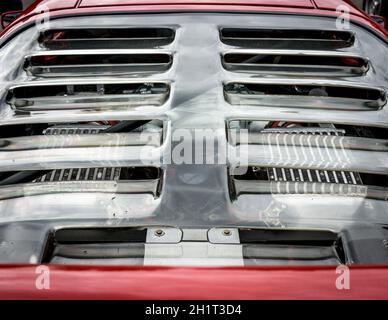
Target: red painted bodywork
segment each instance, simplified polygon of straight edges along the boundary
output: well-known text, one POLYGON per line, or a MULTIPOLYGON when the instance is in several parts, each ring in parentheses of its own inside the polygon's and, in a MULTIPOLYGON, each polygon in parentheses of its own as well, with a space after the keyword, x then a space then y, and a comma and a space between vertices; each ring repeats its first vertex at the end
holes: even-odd
POLYGON ((292 1, 278 0, 255 1, 239 0, 228 1, 222 0, 194 0, 189 1, 175 0, 164 1, 156 0, 119 0, 121 1, 113 0, 82 0, 79 5, 79 7, 114 6, 139 5, 148 4, 146 5, 161 4, 166 4, 170 5, 179 4, 189 4, 196 5, 200 4, 207 5, 213 4, 214 5, 220 5, 224 6, 231 5, 251 5, 273 7, 288 7, 292 8, 296 7, 303 8, 309 8, 313 9, 314 7, 313 3, 309 0, 296 0, 292 1))
POLYGON ((131 299, 142 300, 153 299, 162 300, 183 299, 187 300, 206 299, 293 299, 297 300, 330 299, 388 299, 388 267, 368 267, 351 268, 350 273, 350 290, 338 290, 336 284, 337 274, 335 268, 306 267, 241 268, 176 268, 154 267, 98 267, 54 266, 50 267, 49 290, 38 290, 35 285, 37 276, 35 266, 2 266, 0 270, 0 299, 131 299))
POLYGON ((0 34, 0 42, 15 30, 24 25, 35 21, 42 18, 42 9, 49 10, 52 17, 99 13, 109 13, 126 12, 130 13, 143 12, 172 12, 176 11, 217 12, 232 12, 261 13, 265 12, 276 13, 285 13, 310 15, 336 17, 340 14, 337 10, 338 6, 346 4, 349 10, 351 20, 372 29, 383 37, 388 38, 388 31, 372 20, 364 13, 351 4, 350 0, 345 1, 339 0, 42 0, 38 0, 24 12, 22 16, 18 19, 0 34))
MULTIPOLYGON (((38 290, 35 285, 37 277, 35 266, 1 266, 0 271, 0 299, 388 299, 388 267, 366 267, 352 268, 350 275, 350 290, 338 290, 335 285, 338 275, 333 268, 294 268, 166 268, 136 267, 96 267, 50 266, 50 290, 38 290)), ((1 40, 11 36, 13 31, 40 18, 42 9, 40 5, 44 3, 51 16, 62 16, 83 14, 122 12, 172 12, 176 11, 215 12, 254 12, 289 13, 336 17, 338 5, 347 3, 339 0, 173 0, 169 1, 153 0, 52 0, 37 2, 24 12, 22 16, 5 30, 1 35, 1 40)), ((388 38, 388 32, 370 19, 362 12, 349 4, 351 20, 372 29, 384 37, 388 38)))

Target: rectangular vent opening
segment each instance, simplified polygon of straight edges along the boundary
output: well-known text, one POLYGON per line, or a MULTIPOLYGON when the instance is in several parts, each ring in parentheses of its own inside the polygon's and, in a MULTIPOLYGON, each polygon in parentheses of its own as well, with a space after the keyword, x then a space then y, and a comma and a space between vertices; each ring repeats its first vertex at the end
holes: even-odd
POLYGON ((152 167, 99 167, 95 168, 72 168, 47 170, 29 170, 13 172, 0 172, 0 200, 6 200, 16 198, 50 194, 81 193, 102 193, 125 194, 152 194, 155 198, 160 195, 162 187, 163 173, 160 168, 152 167))
MULTIPOLYGON (((301 122, 297 121, 280 119, 275 121, 261 120, 251 119, 253 120, 231 120, 227 122, 228 141, 234 145, 242 143, 239 138, 239 134, 243 132, 248 134, 248 139, 244 143, 255 144, 261 141, 258 137, 264 134, 290 134, 309 135, 332 136, 341 136, 359 138, 377 139, 388 140, 388 127, 378 127, 355 125, 348 125, 340 123, 301 122)), ((355 139, 353 143, 357 143, 355 139)))
MULTIPOLYGON (((49 136, 64 135, 90 135, 108 133, 125 133, 131 138, 141 137, 139 135, 146 133, 148 138, 154 134, 153 138, 159 137, 162 138, 165 130, 164 122, 161 120, 138 120, 123 120, 119 121, 115 120, 108 120, 100 121, 98 120, 86 122, 69 122, 47 123, 38 123, 14 125, 0 125, 0 139, 23 137, 27 138, 34 136, 51 135, 49 136)), ((158 141, 158 139, 152 139, 152 141, 158 141)), ((30 138, 30 143, 32 142, 30 138)))
POLYGON ((278 261, 286 261, 290 264, 300 264, 302 260, 304 264, 308 264, 309 261, 325 265, 329 264, 334 265, 346 263, 346 257, 341 238, 334 232, 322 230, 303 230, 287 229, 283 230, 277 229, 240 229, 239 234, 240 240, 243 245, 243 253, 245 264, 252 265, 260 264, 263 259, 271 261, 273 265, 278 264, 278 261))
POLYGON ((41 33, 39 39, 40 46, 50 49, 60 50, 67 49, 94 49, 133 48, 155 48, 168 45, 174 41, 175 35, 175 30, 170 28, 157 27, 141 28, 88 28, 66 29, 46 30, 41 33))
MULTIPOLYGON (((253 120, 231 120, 226 123, 228 140, 232 145, 249 144, 260 144, 269 143, 273 140, 268 140, 268 134, 301 135, 339 136, 353 138, 347 142, 342 140, 342 148, 349 147, 364 150, 368 150, 366 145, 371 143, 370 139, 379 140, 388 140, 388 128, 367 126, 353 125, 338 123, 301 122, 290 120, 280 120, 272 121, 251 119, 253 120), (241 136, 242 133, 249 135, 244 140, 241 136)), ((378 142, 374 141, 374 150, 379 150, 380 147, 384 147, 384 142, 378 142)), ((299 144, 304 141, 299 139, 299 144)), ((296 145, 295 142, 290 145, 296 145)))
POLYGON ((147 229, 143 228, 99 228, 72 228, 60 229, 50 233, 46 241, 41 262, 55 264, 64 261, 75 263, 80 260, 89 260, 96 263, 114 259, 124 262, 121 264, 129 264, 142 265, 144 257, 144 245, 146 241, 147 233, 147 229))
POLYGON ((160 169, 153 167, 141 167, 119 168, 107 168, 94 168, 72 169, 63 169, 51 171, 43 175, 32 181, 33 183, 44 182, 76 181, 123 181, 153 180, 160 179, 161 174, 160 169))
POLYGON ((250 166, 248 167, 238 167, 233 169, 231 173, 231 196, 235 199, 244 194, 306 194, 329 195, 335 195, 351 197, 362 197, 384 201, 388 200, 388 176, 383 174, 379 174, 360 172, 323 170, 300 168, 296 168, 278 167, 274 168, 250 166))
MULTIPOLYGON (((44 245, 41 263, 52 264, 110 264, 133 265, 145 265, 145 246, 147 235, 147 229, 139 227, 124 228, 94 227, 80 228, 66 228, 53 231, 49 233, 44 245)), ((256 229, 240 229, 239 232, 242 246, 244 265, 307 265, 311 264, 328 265, 335 265, 346 263, 346 256, 341 237, 333 232, 322 230, 268 229, 264 230, 256 229)), ((164 250, 168 244, 158 244, 160 250, 164 250)), ((226 245, 217 245, 220 251, 225 250, 226 245)), ((168 256, 165 260, 170 263, 170 257, 174 261, 174 257, 168 256)))
POLYGON ((305 230, 287 229, 283 230, 279 229, 240 229, 239 234, 240 242, 244 244, 260 243, 265 244, 276 244, 299 245, 322 246, 329 246, 334 244, 339 238, 338 234, 330 231, 322 230, 305 230))
MULTIPOLYGON (((233 177, 237 180, 253 180, 264 181, 287 182, 299 182, 322 183, 347 184, 354 185, 362 185, 364 184, 360 173, 340 171, 315 170, 309 169, 271 168, 250 167, 246 169, 246 173, 242 175, 237 175, 233 177)), ((369 181, 374 181, 378 182, 378 179, 371 179, 374 178, 382 178, 378 175, 372 175, 362 174, 363 177, 369 176, 369 181)), ((383 176, 383 180, 387 177, 383 176)))
POLYGON ((353 46, 356 38, 352 32, 335 30, 322 30, 300 29, 264 29, 242 28, 222 28, 220 32, 221 34, 221 41, 226 44, 231 46, 251 48, 274 48, 281 49, 285 48, 290 49, 334 49, 345 48, 353 46))
POLYGON ((28 74, 36 76, 47 77, 72 76, 89 75, 114 74, 146 74, 164 72, 168 70, 172 64, 172 56, 168 54, 160 53, 124 54, 115 53, 103 54, 94 54, 52 54, 36 55, 27 57, 25 63, 24 67, 28 74))
POLYGON ((350 75, 359 76, 365 74, 369 67, 369 63, 367 59, 361 57, 348 55, 312 54, 302 53, 304 54, 266 53, 228 53, 223 56, 223 65, 226 70, 237 72, 262 73, 273 73, 315 75, 321 75, 352 76, 350 75))
POLYGON ((161 169, 154 167, 108 167, 106 168, 74 168, 50 170, 33 171, 3 172, 0 173, 0 186, 7 186, 28 183, 53 182, 76 181, 130 181, 153 180, 161 179, 162 173, 161 169))
MULTIPOLYGON (((305 167, 287 167, 285 163, 292 163, 294 157, 282 156, 285 166, 280 164, 275 167, 266 167, 252 166, 240 168, 234 168, 231 173, 231 195, 234 197, 244 193, 263 194, 269 193, 280 194, 338 194, 360 196, 381 200, 388 200, 388 175, 377 173, 372 173, 348 171, 339 171, 305 167)), ((307 153, 312 148, 319 147, 327 150, 331 148, 378 151, 382 152, 387 151, 387 144, 388 128, 346 125, 342 124, 297 122, 284 120, 269 121, 265 120, 231 120, 226 124, 228 141, 231 145, 238 146, 242 144, 270 146, 276 149, 280 147, 288 147, 291 155, 300 151, 295 148, 304 147, 307 153), (312 134, 317 138, 311 139, 312 134)))
POLYGON ((7 103, 16 110, 22 112, 42 111, 74 109, 89 109, 130 108, 144 106, 162 106, 167 100, 170 93, 170 86, 164 83, 86 83, 83 84, 33 85, 28 85, 16 86, 9 89, 7 97, 7 103))
POLYGON ((350 85, 337 85, 325 83, 319 84, 279 83, 259 83, 229 83, 224 86, 224 93, 226 101, 233 105, 289 107, 314 108, 319 109, 366 111, 381 109, 386 103, 386 94, 384 89, 374 87, 350 85))

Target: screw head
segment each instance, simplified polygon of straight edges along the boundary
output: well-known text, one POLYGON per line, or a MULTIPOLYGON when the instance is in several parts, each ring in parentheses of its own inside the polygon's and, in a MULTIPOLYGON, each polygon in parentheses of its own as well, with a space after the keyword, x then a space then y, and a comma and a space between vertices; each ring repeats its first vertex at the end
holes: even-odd
POLYGON ((232 231, 227 229, 223 230, 223 235, 226 236, 231 236, 232 235, 232 231))
POLYGON ((165 232, 163 230, 159 229, 154 232, 155 236, 160 237, 164 236, 165 234, 165 232))

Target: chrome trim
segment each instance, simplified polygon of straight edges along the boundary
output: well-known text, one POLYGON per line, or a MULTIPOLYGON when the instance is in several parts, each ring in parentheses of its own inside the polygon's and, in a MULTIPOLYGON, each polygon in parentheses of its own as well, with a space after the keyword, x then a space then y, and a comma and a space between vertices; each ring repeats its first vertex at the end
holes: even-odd
POLYGON ((359 197, 384 201, 388 201, 388 188, 373 186, 326 183, 296 182, 280 182, 266 181, 244 180, 239 180, 233 179, 234 191, 235 192, 234 196, 238 197, 245 194, 262 194, 285 195, 304 195, 308 194, 323 195, 332 195, 348 197, 359 197))
POLYGON ((291 50, 245 49, 240 49, 236 50, 228 50, 222 54, 222 62, 225 69, 234 72, 245 72, 253 74, 269 74, 292 75, 301 77, 306 76, 361 76, 367 73, 370 67, 370 60, 362 56, 347 52, 323 51, 299 50, 291 50), (259 64, 246 62, 238 63, 225 62, 225 56, 230 55, 238 55, 240 54, 256 55, 283 56, 317 57, 321 57, 323 62, 322 65, 296 64, 259 64), (324 59, 329 57, 340 58, 353 58, 363 60, 363 65, 361 66, 332 65, 324 63, 324 59))
POLYGON ((268 47, 279 48, 302 48, 317 49, 331 49, 346 48, 354 46, 355 38, 355 34, 352 30, 324 29, 301 28, 297 27, 296 28, 280 27, 275 28, 255 27, 249 27, 245 26, 239 27, 228 27, 224 26, 220 28, 220 39, 224 44, 232 46, 258 48, 264 48, 268 47), (327 32, 348 34, 349 39, 332 39, 318 38, 274 37, 256 37, 252 38, 242 37, 225 37, 223 34, 224 30, 239 30, 243 32, 251 30, 266 32, 280 31, 296 31, 301 34, 304 32, 321 32, 323 31, 327 32))
POLYGON ((157 180, 144 180, 122 181, 68 181, 44 183, 35 183, 23 184, 0 187, 0 200, 4 200, 27 197, 49 194, 80 193, 102 193, 125 194, 138 194, 142 193, 145 194, 149 193, 157 198, 160 181, 158 178, 157 180))
POLYGON ((31 170, 48 170, 61 169, 84 168, 119 167, 133 167, 156 166, 160 165, 163 152, 162 146, 157 148, 150 146, 117 146, 113 145, 102 148, 98 147, 71 147, 50 149, 38 148, 33 150, 0 152, 0 172, 31 170))
POLYGON ((71 77, 84 76, 107 75, 132 75, 160 73, 169 70, 173 63, 173 55, 170 51, 158 50, 124 49, 98 49, 94 50, 60 50, 36 52, 25 57, 24 70, 30 75, 40 77, 71 77), (54 65, 32 65, 31 59, 36 57, 55 56, 69 57, 74 56, 95 56, 97 55, 104 55, 108 56, 123 55, 130 57, 132 55, 164 55, 169 58, 169 62, 157 63, 124 63, 116 64, 112 63, 84 64, 54 65))
POLYGON ((388 139, 378 139, 358 137, 342 136, 325 136, 319 135, 312 138, 307 135, 302 134, 296 136, 292 134, 272 133, 264 133, 249 133, 247 142, 240 135, 229 134, 229 140, 230 144, 236 146, 243 144, 256 145, 279 146, 301 147, 322 148, 336 149, 341 150, 345 149, 352 150, 372 151, 381 152, 388 152, 388 139))
POLYGON ((387 102, 387 94, 385 88, 374 86, 364 83, 348 82, 335 80, 315 79, 288 79, 280 78, 278 79, 252 79, 248 80, 244 79, 240 80, 236 79, 232 81, 228 81, 224 83, 224 95, 227 102, 232 105, 245 106, 255 106, 290 107, 297 108, 320 109, 354 111, 365 111, 380 110, 387 102), (354 89, 375 90, 380 93, 380 98, 375 100, 318 96, 304 96, 275 94, 271 95, 229 93, 225 87, 232 84, 258 84, 279 86, 284 85, 298 86, 299 85, 347 88, 354 89))
MULTIPOLYGON (((274 144, 272 145, 264 144, 262 145, 249 145, 232 147, 234 150, 229 158, 229 167, 233 169, 240 167, 242 161, 244 166, 280 168, 301 169, 324 170, 359 172, 382 174, 388 174, 388 153, 384 149, 380 151, 373 151, 373 156, 371 156, 370 151, 366 150, 338 148, 328 148, 326 144, 321 147, 286 145, 274 144)), ((315 139, 322 138, 318 136, 311 136, 311 142, 315 139)))
POLYGON ((163 133, 161 128, 161 132, 139 132, 108 134, 101 133, 97 134, 67 135, 48 135, 12 138, 0 139, 0 152, 19 151, 27 151, 47 149, 85 148, 108 147, 120 147, 143 146, 158 147, 162 145, 163 141, 163 133))
POLYGON ((41 32, 40 31, 39 44, 42 48, 54 49, 59 48, 79 49, 90 48, 100 49, 105 47, 112 48, 125 48, 139 46, 145 48, 170 45, 175 40, 176 26, 166 26, 139 26, 125 27, 121 26, 111 27, 108 28, 103 26, 86 28, 84 27, 69 27, 48 29, 41 32), (118 30, 120 31, 125 30, 148 29, 162 30, 171 32, 171 36, 147 37, 127 37, 115 38, 117 37, 95 38, 92 37, 88 38, 47 39, 46 31, 47 32, 80 31, 88 31, 91 30, 118 30))
POLYGON ((170 98, 171 88, 169 81, 147 81, 142 79, 125 81, 123 80, 102 80, 72 81, 72 79, 67 79, 66 82, 62 81, 43 81, 22 83, 11 86, 8 90, 7 102, 15 110, 24 112, 43 111, 66 110, 72 110, 76 109, 81 110, 94 110, 125 109, 142 106, 160 107, 170 98), (100 86, 115 84, 119 84, 123 85, 128 84, 141 84, 154 84, 165 85, 166 93, 156 93, 136 94, 132 93, 126 94, 99 94, 97 90, 91 94, 85 93, 78 95, 71 95, 34 97, 18 98, 14 96, 14 91, 19 88, 39 88, 61 86, 66 87, 80 85, 102 85, 100 86))

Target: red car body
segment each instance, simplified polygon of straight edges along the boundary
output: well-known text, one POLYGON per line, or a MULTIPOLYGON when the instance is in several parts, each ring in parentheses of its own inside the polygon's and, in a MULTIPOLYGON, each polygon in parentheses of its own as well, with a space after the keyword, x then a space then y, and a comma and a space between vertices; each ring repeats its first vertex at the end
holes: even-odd
POLYGON ((302 267, 218 268, 125 267, 51 266, 49 288, 40 290, 36 289, 37 270, 35 266, 15 266, 0 266, 0 299, 20 299, 71 300, 75 299, 86 300, 125 300, 129 299, 136 300, 244 300, 314 300, 318 299, 337 300, 372 299, 386 300, 388 296, 387 288, 388 282, 388 267, 358 267, 350 269, 350 289, 339 290, 336 286, 336 280, 339 275, 335 268, 317 267, 302 267))
POLYGON ((287 0, 256 0, 252 1, 246 0, 233 0, 229 1, 223 0, 173 0, 169 1, 155 0, 85 0, 64 0, 60 1, 54 0, 49 1, 41 0, 36 2, 31 6, 11 25, 1 34, 1 38, 5 37, 20 26, 33 22, 40 17, 42 10, 41 4, 44 3, 52 18, 61 16, 82 15, 102 13, 125 12, 166 12, 170 11, 175 12, 183 11, 214 12, 256 12, 261 13, 265 12, 276 13, 302 14, 320 16, 338 16, 340 13, 338 9, 340 5, 346 4, 349 9, 350 18, 353 22, 362 24, 387 37, 388 37, 388 31, 372 20, 364 13, 349 1, 335 0, 297 0, 293 1, 287 0))
MULTIPOLYGON (((7 299, 388 299, 388 267, 355 267, 350 269, 351 285, 350 290, 339 290, 336 286, 337 273, 335 268, 308 267, 217 268, 109 267, 82 267, 50 266, 50 290, 36 290, 35 282, 37 275, 35 266, 0 266, 0 299, 7 299)), ((13 23, 1 33, 0 41, 6 41, 13 33, 41 18, 42 2, 50 12, 51 18, 102 13, 127 12, 234 12, 299 14, 317 16, 337 16, 341 13, 337 11, 339 5, 348 4, 351 21, 388 38, 388 32, 350 3, 337 0, 175 0, 168 1, 156 0, 42 0, 35 3, 30 7, 13 23)))

